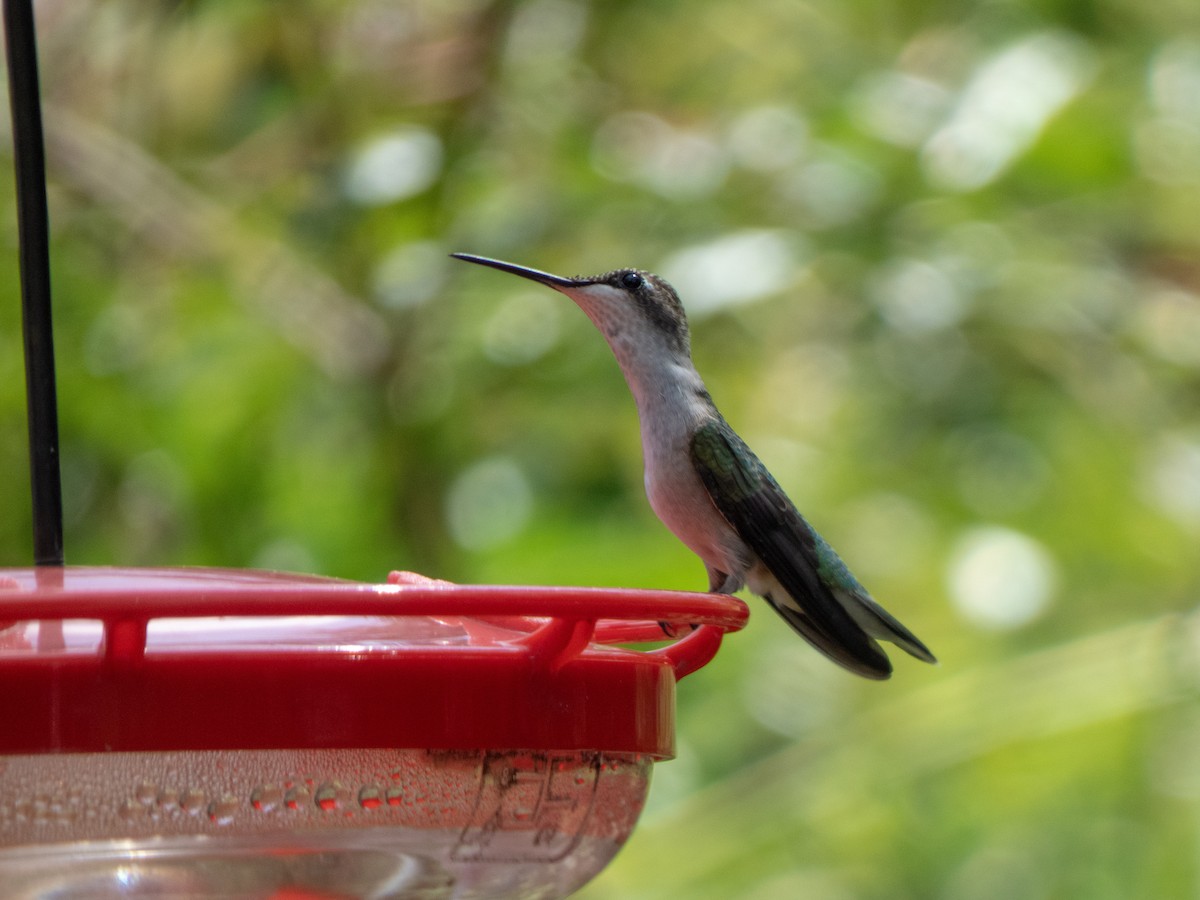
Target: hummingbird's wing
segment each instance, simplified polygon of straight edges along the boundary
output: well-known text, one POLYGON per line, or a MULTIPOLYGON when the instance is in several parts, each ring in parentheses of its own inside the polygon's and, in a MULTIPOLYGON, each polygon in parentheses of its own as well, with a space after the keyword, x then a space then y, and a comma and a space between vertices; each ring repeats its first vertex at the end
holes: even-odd
POLYGON ((932 662, 933 656, 915 636, 874 602, 833 550, 807 522, 752 451, 722 418, 716 417, 695 430, 690 447, 693 462, 715 506, 790 596, 765 598, 803 638, 838 663, 864 677, 880 679, 889 677, 892 665, 873 637, 889 638, 914 656, 932 662))

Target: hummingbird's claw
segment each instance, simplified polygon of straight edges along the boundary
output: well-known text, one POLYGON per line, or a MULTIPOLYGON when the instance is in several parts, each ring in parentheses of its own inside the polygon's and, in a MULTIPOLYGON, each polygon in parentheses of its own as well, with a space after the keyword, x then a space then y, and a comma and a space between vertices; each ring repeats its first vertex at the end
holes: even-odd
POLYGON ((669 623, 659 620, 658 624, 665 636, 671 639, 677 639, 683 637, 699 628, 698 623, 688 623, 687 632, 681 631, 681 626, 669 623))

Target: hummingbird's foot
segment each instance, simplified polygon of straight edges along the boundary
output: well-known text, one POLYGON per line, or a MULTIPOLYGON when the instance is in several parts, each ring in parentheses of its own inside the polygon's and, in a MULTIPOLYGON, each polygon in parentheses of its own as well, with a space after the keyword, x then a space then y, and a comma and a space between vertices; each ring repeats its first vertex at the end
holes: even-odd
POLYGON ((658 624, 665 636, 672 639, 677 639, 685 636, 696 630, 700 626, 695 623, 688 623, 686 627, 676 624, 659 621, 658 624))

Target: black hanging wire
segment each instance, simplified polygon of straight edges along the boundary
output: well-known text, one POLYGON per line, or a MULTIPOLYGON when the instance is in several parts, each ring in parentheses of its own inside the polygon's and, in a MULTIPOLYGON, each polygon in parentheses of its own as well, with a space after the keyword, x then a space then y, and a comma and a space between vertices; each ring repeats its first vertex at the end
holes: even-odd
POLYGON ((64 561, 62 534, 62 506, 54 356, 53 347, 44 145, 40 101, 35 28, 32 0, 3 0, 15 169, 30 455, 34 550, 34 562, 39 566, 62 566, 64 561))

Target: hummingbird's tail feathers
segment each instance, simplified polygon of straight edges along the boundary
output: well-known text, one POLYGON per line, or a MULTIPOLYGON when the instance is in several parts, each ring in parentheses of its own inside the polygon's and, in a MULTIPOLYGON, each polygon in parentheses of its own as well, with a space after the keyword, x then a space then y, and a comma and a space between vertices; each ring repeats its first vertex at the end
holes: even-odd
POLYGON ((835 595, 861 628, 872 638, 889 641, 917 659, 932 664, 937 664, 937 659, 925 644, 893 616, 864 592, 851 594, 835 591, 835 595))
POLYGON ((763 593, 764 598, 795 632, 831 660, 857 675, 874 680, 885 680, 891 677, 892 667, 886 653, 865 633, 859 632, 855 641, 847 641, 844 633, 836 638, 820 626, 808 615, 791 601, 790 596, 781 589, 779 593, 785 602, 775 600, 775 592, 763 593))

